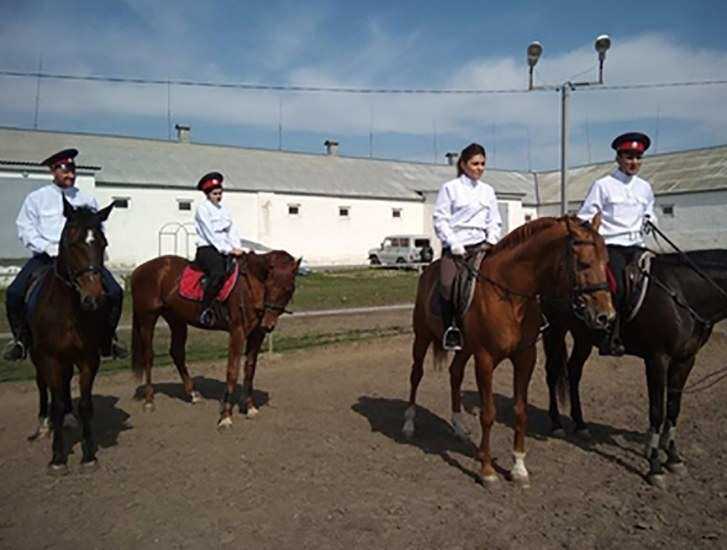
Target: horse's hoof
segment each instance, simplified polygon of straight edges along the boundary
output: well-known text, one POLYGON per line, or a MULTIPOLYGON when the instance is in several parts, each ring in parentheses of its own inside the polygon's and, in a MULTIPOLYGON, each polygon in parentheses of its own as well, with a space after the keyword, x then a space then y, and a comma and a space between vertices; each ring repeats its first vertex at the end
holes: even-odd
POLYGON ((146 401, 143 406, 143 411, 146 412, 154 412, 155 408, 155 405, 153 401, 146 401))
POLYGON ((650 485, 659 489, 664 490, 667 488, 666 477, 662 474, 649 474, 647 478, 648 482, 650 485))
POLYGON ((77 418, 71 413, 67 413, 64 417, 63 422, 63 428, 65 429, 74 430, 79 429, 80 426, 77 418))
POLYGON ((228 429, 232 427, 232 421, 231 417, 227 416, 222 418, 221 418, 218 423, 217 427, 219 431, 223 431, 228 429))
POLYGON ((191 403, 194 404, 198 403, 202 401, 202 397, 200 393, 197 391, 192 391, 190 394, 191 403))
POLYGON ((412 439, 414 435, 414 428, 413 426, 409 426, 405 425, 402 429, 402 434, 404 438, 408 439, 412 439))
POLYGON ((90 473, 95 472, 98 468, 98 460, 94 458, 93 460, 81 463, 80 466, 82 473, 90 473))
POLYGON ((67 464, 56 464, 50 463, 47 469, 49 475, 56 477, 66 476, 69 472, 67 464))
POLYGON ((688 471, 686 465, 682 462, 675 462, 671 463, 667 462, 665 466, 668 471, 678 476, 683 476, 687 475, 688 471))
POLYGON ((247 408, 246 415, 247 418, 250 419, 254 418, 259 412, 259 411, 256 407, 252 406, 251 406, 247 408))
POLYGON ((558 427, 551 429, 550 435, 554 437, 565 438, 566 434, 565 430, 561 427, 558 427))
POLYGON ((587 428, 580 428, 575 431, 575 433, 576 437, 582 441, 590 441, 592 440, 592 436, 590 430, 587 428))
POLYGON ((478 471, 477 476, 478 481, 483 485, 488 485, 499 482, 499 478, 496 473, 484 474, 478 471))
POLYGON ((510 477, 512 482, 518 485, 523 488, 530 488, 530 479, 528 474, 519 474, 511 471, 510 477))

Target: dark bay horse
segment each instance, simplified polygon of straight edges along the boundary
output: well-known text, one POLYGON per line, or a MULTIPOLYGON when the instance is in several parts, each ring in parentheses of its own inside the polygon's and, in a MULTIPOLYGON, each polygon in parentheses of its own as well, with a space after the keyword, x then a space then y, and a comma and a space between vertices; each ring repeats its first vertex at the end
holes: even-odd
MULTIPOLYGON (((686 253, 708 279, 699 274, 678 254, 657 255, 652 261, 650 282, 641 308, 633 319, 622 327, 622 338, 628 354, 640 357, 644 360, 649 399, 649 433, 646 455, 649 462, 648 482, 661 487, 665 486, 664 472, 659 453, 660 445, 666 452, 666 468, 675 473, 685 473, 686 469, 677 449, 675 440, 677 420, 680 413, 683 391, 697 354, 711 335, 714 323, 727 318, 727 250, 703 250, 686 253)), ((587 426, 583 419, 579 394, 579 386, 584 364, 600 338, 566 311, 556 307, 546 307, 545 311, 551 326, 544 338, 547 380, 550 394, 550 417, 553 431, 563 433, 558 406, 558 394, 565 394, 566 379, 568 384, 572 418, 578 431, 587 435, 587 426), (574 342, 572 353, 567 357, 565 338, 566 332, 571 332, 574 342)))
MULTIPOLYGON (((253 398, 253 383, 258 353, 266 333, 274 330, 279 315, 283 313, 294 292, 296 275, 300 262, 284 251, 273 251, 262 255, 250 252, 237 259, 241 273, 228 299, 229 321, 219 319, 211 329, 229 332, 226 390, 218 427, 225 428, 232 425, 232 397, 237 386, 243 346, 246 357, 244 376, 242 406, 250 418, 257 412, 253 398)), ((133 302, 132 351, 132 369, 139 379, 145 372, 145 410, 153 410, 154 391, 151 379, 153 359, 153 334, 158 317, 164 318, 171 330, 170 354, 183 382, 185 390, 193 403, 202 398, 194 388, 186 364, 185 348, 188 325, 208 329, 199 324, 201 304, 181 297, 178 291, 181 274, 190 261, 176 256, 162 256, 138 266, 131 275, 131 283, 133 302)))
POLYGON ((40 406, 38 430, 32 439, 45 434, 48 428, 48 389, 51 395, 50 426, 52 430, 52 457, 48 472, 55 474, 67 474, 67 454, 63 432, 64 417, 71 412, 70 383, 76 366, 79 371, 80 398, 78 408, 82 429, 82 469, 91 470, 97 465, 95 440, 91 425, 93 413, 92 386, 100 364, 100 346, 105 334, 105 314, 103 307, 106 298, 100 273, 107 243, 102 230, 102 223, 110 214, 113 204, 99 211, 83 207, 75 209, 63 197, 65 221, 60 240, 58 257, 49 269, 39 276, 30 295, 35 296, 28 321, 31 335, 30 357, 35 367, 40 406))
MULTIPOLYGON (((514 406, 516 419, 513 449, 515 464, 511 472, 511 478, 527 485, 529 476, 524 464, 527 415, 527 390, 536 360, 536 343, 541 319, 538 297, 542 295, 557 295, 591 326, 603 329, 615 315, 607 285, 606 272, 607 254, 604 242, 597 232, 601 219, 599 213, 589 224, 572 217, 538 219, 516 229, 491 249, 479 269, 473 301, 463 318, 464 348, 456 353, 450 367, 450 380, 454 430, 458 436, 468 439, 461 422, 461 386, 466 362, 474 354, 476 379, 482 406, 480 414, 482 437, 477 456, 481 463, 480 478, 484 481, 494 481, 498 479, 492 463, 490 447, 490 431, 495 418, 495 406, 493 398, 493 371, 502 360, 509 358, 513 364, 514 406)), ((430 344, 434 343, 435 363, 443 358, 441 339, 443 332, 442 320, 432 313, 430 305, 436 289, 440 262, 435 262, 420 276, 413 318, 414 335, 410 398, 403 429, 404 436, 413 436, 417 389, 423 375, 423 362, 430 344)))

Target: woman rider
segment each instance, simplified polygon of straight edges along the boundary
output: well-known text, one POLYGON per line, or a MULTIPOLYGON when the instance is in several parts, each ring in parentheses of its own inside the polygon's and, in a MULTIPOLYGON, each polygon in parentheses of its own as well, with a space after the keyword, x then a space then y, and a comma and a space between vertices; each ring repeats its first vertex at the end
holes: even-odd
POLYGON ((442 313, 445 330, 442 343, 445 350, 454 351, 461 349, 463 344, 462 335, 454 320, 454 308, 451 289, 458 270, 454 258, 462 258, 468 250, 473 250, 483 245, 493 245, 500 239, 502 223, 494 190, 489 184, 480 181, 485 169, 486 159, 485 149, 477 143, 473 143, 462 149, 457 165, 457 177, 443 184, 436 199, 433 215, 434 230, 443 245, 440 267, 440 274, 442 294, 442 313))
POLYGON ((223 285, 226 273, 226 255, 238 256, 242 254, 239 232, 229 212, 221 203, 223 191, 222 184, 224 178, 219 172, 210 172, 202 177, 197 184, 197 188, 206 194, 206 200, 198 206, 195 215, 195 228, 197 235, 197 248, 195 262, 206 273, 208 280, 204 290, 203 306, 199 321, 203 326, 212 327, 215 322, 215 315, 211 304, 223 285))

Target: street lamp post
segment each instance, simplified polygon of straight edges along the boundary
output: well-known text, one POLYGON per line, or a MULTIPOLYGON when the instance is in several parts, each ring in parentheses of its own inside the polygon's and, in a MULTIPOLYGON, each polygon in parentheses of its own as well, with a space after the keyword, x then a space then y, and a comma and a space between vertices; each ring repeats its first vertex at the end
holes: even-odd
POLYGON ((599 64, 599 74, 598 81, 571 82, 567 81, 557 87, 547 86, 533 86, 533 70, 543 51, 542 45, 537 41, 530 44, 527 50, 527 60, 529 67, 529 90, 555 89, 561 92, 561 160, 560 164, 561 180, 561 193, 560 214, 565 215, 567 211, 567 178, 569 134, 569 101, 570 93, 581 87, 603 84, 603 66, 607 51, 611 45, 610 37, 604 34, 597 37, 595 41, 594 46, 598 54, 599 64))

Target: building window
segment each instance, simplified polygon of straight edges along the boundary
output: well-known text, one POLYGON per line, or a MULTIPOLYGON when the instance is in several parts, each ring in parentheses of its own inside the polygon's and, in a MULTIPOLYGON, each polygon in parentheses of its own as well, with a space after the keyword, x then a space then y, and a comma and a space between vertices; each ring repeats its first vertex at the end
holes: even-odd
POLYGON ((127 209, 129 208, 129 204, 130 198, 128 197, 113 197, 112 200, 113 200, 114 208, 121 209, 127 209))
POLYGON ((346 206, 343 206, 339 207, 339 217, 348 218, 349 216, 350 211, 350 207, 346 206))
POLYGON ((288 204, 288 214, 292 216, 298 216, 300 213, 300 205, 298 204, 288 204))
POLYGON ((661 208, 662 212, 665 217, 674 217, 674 206, 675 205, 672 204, 668 205, 662 205, 661 208))
POLYGON ((397 219, 402 217, 402 209, 400 208, 393 208, 392 211, 392 218, 397 218, 397 219))
POLYGON ((533 219, 531 214, 527 214, 524 216, 524 220, 526 223, 532 221, 532 219, 533 219))
POLYGON ((183 211, 191 211, 192 207, 192 200, 186 199, 177 199, 178 205, 178 210, 183 211))

